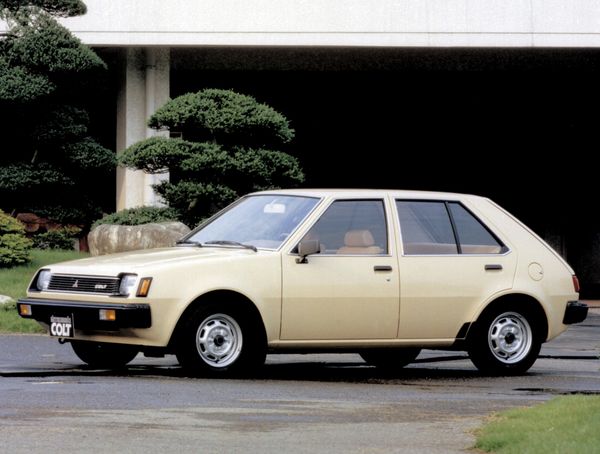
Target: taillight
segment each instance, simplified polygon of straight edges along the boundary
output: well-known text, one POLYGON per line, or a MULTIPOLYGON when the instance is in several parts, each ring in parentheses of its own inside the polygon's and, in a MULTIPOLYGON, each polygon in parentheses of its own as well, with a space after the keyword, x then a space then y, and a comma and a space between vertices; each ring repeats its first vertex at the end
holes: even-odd
POLYGON ((578 293, 580 292, 580 284, 578 279, 576 275, 573 275, 572 278, 575 292, 578 293))

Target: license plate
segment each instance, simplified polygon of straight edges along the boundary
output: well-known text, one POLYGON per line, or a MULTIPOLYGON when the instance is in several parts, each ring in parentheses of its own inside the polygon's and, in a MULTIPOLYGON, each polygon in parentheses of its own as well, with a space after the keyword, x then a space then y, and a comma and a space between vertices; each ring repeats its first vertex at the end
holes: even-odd
POLYGON ((68 316, 50 316, 50 336, 68 338, 73 337, 74 333, 74 329, 73 316, 72 315, 68 316))

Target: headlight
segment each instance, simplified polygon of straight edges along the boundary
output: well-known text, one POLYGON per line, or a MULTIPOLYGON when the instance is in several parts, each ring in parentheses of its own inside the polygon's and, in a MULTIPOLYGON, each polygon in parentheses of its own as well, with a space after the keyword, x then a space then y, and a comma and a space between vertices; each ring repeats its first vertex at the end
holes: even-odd
POLYGON ((38 277, 36 283, 36 287, 39 291, 43 291, 48 289, 51 277, 51 271, 49 270, 42 270, 38 275, 38 277))
POLYGON ((127 296, 133 292, 137 281, 137 275, 130 274, 122 275, 119 290, 119 294, 123 296, 127 296))

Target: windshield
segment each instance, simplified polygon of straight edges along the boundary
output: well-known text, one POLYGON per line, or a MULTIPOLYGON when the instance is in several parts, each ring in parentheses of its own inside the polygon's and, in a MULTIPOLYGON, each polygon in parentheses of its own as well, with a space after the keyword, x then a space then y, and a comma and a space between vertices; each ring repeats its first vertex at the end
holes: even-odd
POLYGON ((316 198, 296 196, 278 195, 257 195, 243 198, 227 210, 185 240, 188 242, 195 242, 205 245, 210 245, 232 243, 240 243, 266 249, 277 249, 298 226, 320 200, 316 198))

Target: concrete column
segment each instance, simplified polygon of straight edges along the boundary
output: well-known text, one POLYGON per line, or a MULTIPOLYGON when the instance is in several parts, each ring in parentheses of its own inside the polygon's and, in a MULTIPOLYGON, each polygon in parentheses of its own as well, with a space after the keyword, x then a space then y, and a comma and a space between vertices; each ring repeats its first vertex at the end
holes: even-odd
MULTIPOLYGON (((124 52, 123 77, 117 101, 117 153, 121 152, 132 144, 157 134, 158 133, 146 126, 147 118, 169 99, 169 86, 170 52, 168 48, 127 48, 124 52)), ((158 175, 148 175, 140 171, 117 168, 117 210, 146 205, 161 205, 160 201, 152 189, 151 185, 168 178, 168 174, 158 175)))
MULTIPOLYGON (((170 92, 170 52, 169 48, 146 48, 146 64, 145 68, 146 80, 146 120, 159 108, 169 100, 170 92)), ((144 205, 164 205, 163 201, 154 193, 152 186, 170 178, 168 173, 162 174, 146 174, 144 184, 144 205)), ((166 135, 168 138, 168 131, 160 132, 154 130, 150 128, 146 128, 146 138, 158 135, 166 135)))

